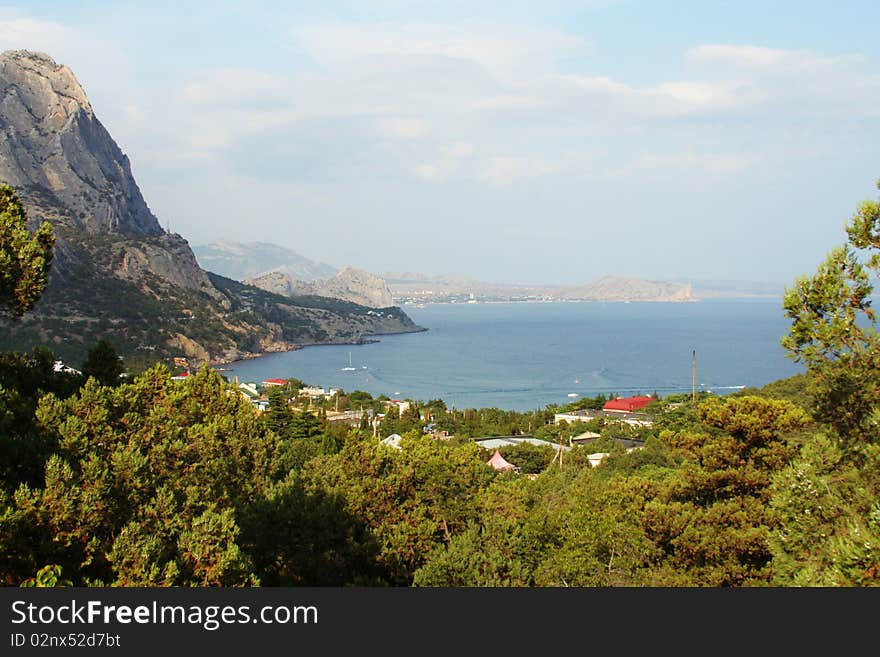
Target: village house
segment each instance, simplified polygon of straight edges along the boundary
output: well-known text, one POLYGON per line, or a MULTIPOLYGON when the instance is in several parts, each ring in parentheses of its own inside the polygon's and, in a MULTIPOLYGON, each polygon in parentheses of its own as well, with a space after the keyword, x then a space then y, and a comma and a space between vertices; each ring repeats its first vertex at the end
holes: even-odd
POLYGON ((633 413, 639 411, 656 399, 650 396, 634 396, 625 398, 621 397, 607 401, 604 405, 602 410, 618 413, 633 413))
POLYGON ((66 365, 60 360, 55 360, 53 367, 53 371, 57 373, 68 373, 81 375, 83 373, 76 369, 66 365))
POLYGON ((313 400, 322 398, 328 400, 332 399, 339 391, 333 388, 326 390, 321 387, 306 386, 299 389, 298 395, 302 397, 307 397, 313 400))
POLYGON ((634 412, 632 413, 614 410, 594 410, 587 409, 554 414, 554 423, 558 424, 563 421, 568 423, 583 422, 585 423, 598 418, 615 421, 621 424, 625 424, 636 427, 649 427, 653 425, 653 421, 650 415, 642 412, 634 412))

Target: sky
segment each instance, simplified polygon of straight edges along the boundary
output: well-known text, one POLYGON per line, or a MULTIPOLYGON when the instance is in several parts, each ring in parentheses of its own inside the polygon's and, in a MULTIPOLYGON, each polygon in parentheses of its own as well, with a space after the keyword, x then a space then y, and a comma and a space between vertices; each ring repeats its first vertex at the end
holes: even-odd
POLYGON ((880 166, 880 38, 880 2, 546 0, 541 2, 382 1, 320 2, 78 2, 42 0, 0 4, 0 49, 38 49, 74 70, 100 120, 127 155, 144 198, 162 225, 196 245, 218 241, 271 242, 333 266, 353 265, 376 273, 458 274, 496 283, 585 284, 608 274, 657 280, 748 280, 785 285, 814 270, 831 248, 845 241, 844 225, 861 201, 876 197, 880 166))

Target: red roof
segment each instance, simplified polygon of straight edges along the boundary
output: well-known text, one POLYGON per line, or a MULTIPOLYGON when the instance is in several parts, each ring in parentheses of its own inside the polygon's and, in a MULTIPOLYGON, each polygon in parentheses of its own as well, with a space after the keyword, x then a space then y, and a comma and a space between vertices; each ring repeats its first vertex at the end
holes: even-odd
POLYGON ((274 378, 272 379, 268 379, 263 381, 264 384, 275 384, 284 385, 288 383, 288 379, 274 378))
POLYGON ((635 397, 619 398, 606 402, 603 407, 603 410, 612 411, 633 412, 642 409, 655 399, 649 396, 633 396, 635 397))

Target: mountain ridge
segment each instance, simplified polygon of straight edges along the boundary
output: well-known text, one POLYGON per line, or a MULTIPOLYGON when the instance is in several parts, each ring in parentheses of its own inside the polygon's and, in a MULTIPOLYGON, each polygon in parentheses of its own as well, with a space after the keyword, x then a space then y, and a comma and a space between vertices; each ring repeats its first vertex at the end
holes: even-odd
POLYGON ((317 279, 330 278, 339 272, 340 268, 310 259, 285 247, 267 242, 253 242, 243 243, 226 240, 220 240, 208 244, 194 245, 192 249, 199 263, 207 270, 238 281, 259 276, 282 267, 287 268, 291 276, 301 281, 309 282, 317 279))
POLYGON ((0 53, 0 180, 14 187, 27 211, 29 226, 36 227, 43 219, 52 223, 57 242, 47 288, 33 310, 18 321, 0 316, 0 348, 28 350, 37 345, 47 346, 64 359, 80 359, 100 339, 110 339, 121 354, 135 361, 187 357, 193 365, 213 364, 314 344, 357 342, 369 334, 422 331, 401 309, 387 309, 380 317, 368 307, 306 296, 290 299, 248 286, 231 284, 201 268, 186 238, 165 231, 150 210, 132 174, 129 160, 99 121, 72 71, 46 54, 19 50, 0 53))

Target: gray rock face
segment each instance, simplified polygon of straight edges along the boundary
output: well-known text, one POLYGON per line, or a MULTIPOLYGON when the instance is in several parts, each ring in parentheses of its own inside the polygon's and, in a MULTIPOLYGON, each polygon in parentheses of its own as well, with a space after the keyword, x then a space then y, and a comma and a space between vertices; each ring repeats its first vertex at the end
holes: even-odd
POLYGON ((69 68, 58 64, 48 55, 26 51, 5 51, 0 57, 0 179, 19 190, 27 204, 78 228, 95 233, 110 232, 132 237, 161 235, 165 232, 147 206, 132 176, 129 161, 94 114, 84 91, 69 68))
POLYGON ((199 267, 187 241, 177 234, 164 234, 157 237, 144 238, 133 240, 120 240, 110 247, 113 252, 114 272, 116 276, 136 283, 143 280, 147 274, 155 274, 173 285, 187 289, 199 291, 218 300, 222 298, 211 283, 206 273, 199 267))
POLYGON ((329 279, 304 282, 297 279, 284 267, 244 281, 246 283, 274 293, 286 296, 314 295, 344 300, 361 305, 377 308, 386 308, 394 305, 390 288, 383 278, 368 272, 350 267, 345 267, 337 274, 329 279))
POLYGON ((393 305, 392 294, 385 280, 381 277, 365 271, 345 266, 336 276, 318 283, 321 295, 353 301, 362 305, 379 308, 386 308, 393 305))

